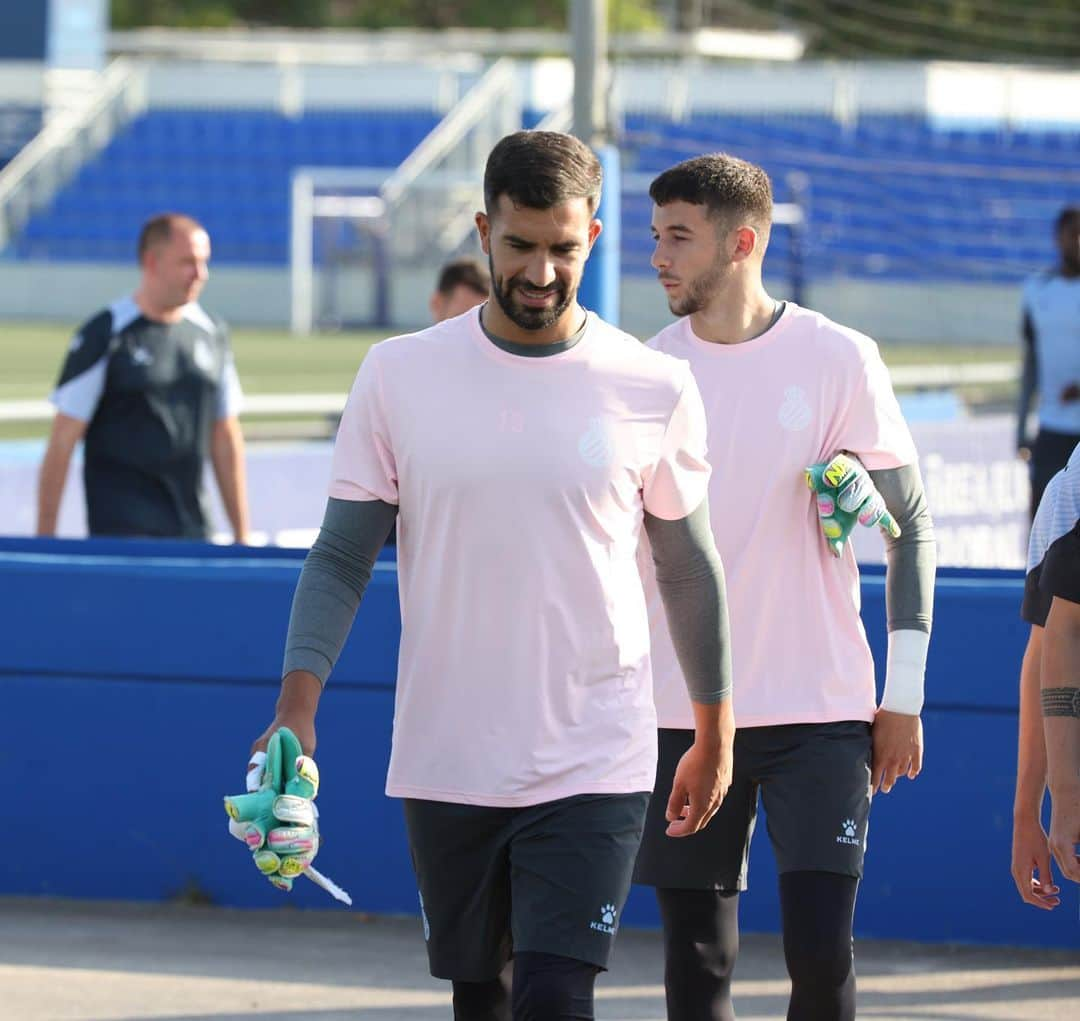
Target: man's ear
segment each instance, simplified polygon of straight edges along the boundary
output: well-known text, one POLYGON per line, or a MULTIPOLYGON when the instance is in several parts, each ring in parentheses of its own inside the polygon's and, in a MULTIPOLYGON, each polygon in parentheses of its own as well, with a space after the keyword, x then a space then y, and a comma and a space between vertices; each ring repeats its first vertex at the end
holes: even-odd
POLYGON ((590 253, 596 241, 602 232, 603 228, 602 220, 594 219, 590 223, 588 237, 589 249, 590 253))
POLYGON ((478 232, 481 248, 485 255, 490 255, 490 220, 485 212, 477 212, 475 215, 475 221, 478 232))
POLYGON ((758 248, 759 239, 756 229, 744 225, 734 230, 734 247, 732 255, 733 260, 743 260, 751 256, 758 248))

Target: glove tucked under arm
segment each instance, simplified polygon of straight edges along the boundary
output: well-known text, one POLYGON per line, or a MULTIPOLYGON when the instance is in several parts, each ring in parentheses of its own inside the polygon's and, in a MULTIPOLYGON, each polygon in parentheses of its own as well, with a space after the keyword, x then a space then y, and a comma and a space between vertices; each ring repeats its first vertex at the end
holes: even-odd
POLYGON ((877 524, 886 537, 899 538, 901 530, 867 471, 855 457, 840 453, 827 462, 812 465, 806 469, 806 479, 808 486, 815 495, 820 527, 832 554, 839 558, 856 523, 869 527, 877 524))
POLYGON ((881 527, 887 548, 886 605, 889 637, 885 685, 880 708, 909 715, 919 715, 923 704, 925 670, 931 626, 936 547, 923 485, 917 464, 867 472, 854 456, 840 454, 827 462, 808 467, 806 474, 807 482, 815 496, 821 527, 831 552, 838 558, 856 522, 881 527))

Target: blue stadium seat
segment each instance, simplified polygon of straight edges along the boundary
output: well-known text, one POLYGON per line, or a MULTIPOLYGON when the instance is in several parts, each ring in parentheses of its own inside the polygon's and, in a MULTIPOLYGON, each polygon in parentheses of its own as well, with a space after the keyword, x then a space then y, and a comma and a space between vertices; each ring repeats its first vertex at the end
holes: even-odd
POLYGON ((50 207, 31 218, 14 249, 18 258, 94 259, 128 261, 137 225, 150 214, 168 209, 186 211, 205 220, 213 235, 215 263, 244 262, 280 265, 288 261, 289 182, 294 168, 303 165, 392 167, 398 165, 440 120, 431 110, 321 111, 293 119, 271 110, 205 110, 167 109, 151 111, 130 123, 56 195, 50 207))
MULTIPOLYGON (((674 125, 654 115, 630 114, 625 117, 624 167, 650 174, 698 153, 721 149, 762 164, 773 178, 776 201, 791 199, 786 175, 796 170, 808 176, 809 219, 807 271, 812 278, 847 276, 898 279, 1000 280, 1013 283, 1052 256, 1048 228, 1057 209, 1080 192, 1080 131, 1005 131, 977 126, 940 128, 919 117, 874 115, 845 126, 826 116, 758 116, 702 115, 674 125)), ((626 266, 636 273, 648 262, 640 236, 648 229, 649 202, 624 200, 623 246, 626 266)), ((773 264, 788 257, 787 230, 775 229, 768 258, 773 264)))
MULTIPOLYGON (((807 271, 812 279, 839 276, 899 279, 1015 280, 1052 257, 1049 225, 1058 208, 1079 193, 1080 132, 1060 130, 991 130, 977 125, 941 127, 917 116, 871 115, 846 125, 819 115, 701 115, 676 124, 653 114, 626 114, 622 157, 626 171, 650 174, 701 152, 725 150, 763 164, 773 178, 776 201, 791 200, 790 173, 799 172, 808 179, 807 271)), ((165 209, 183 209, 205 220, 213 235, 215 263, 284 264, 288 257, 289 180, 294 168, 302 165, 395 167, 439 121, 429 110, 314 111, 294 119, 270 110, 154 110, 132 122, 56 196, 50 208, 32 218, 14 248, 17 258, 130 259, 133 233, 148 214, 165 209)), ((623 197, 623 250, 625 271, 649 275, 651 202, 643 195, 623 197)), ((788 231, 775 229, 768 258, 773 267, 790 259, 788 231)))

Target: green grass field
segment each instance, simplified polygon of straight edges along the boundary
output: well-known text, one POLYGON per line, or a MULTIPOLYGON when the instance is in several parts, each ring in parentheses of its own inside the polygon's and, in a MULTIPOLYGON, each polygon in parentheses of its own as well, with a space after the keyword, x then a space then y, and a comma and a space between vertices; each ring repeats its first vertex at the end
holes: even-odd
MULTIPOLYGON (((236 330, 232 337, 238 368, 246 391, 254 394, 344 392, 349 388, 364 354, 384 333, 352 333, 299 340, 285 332, 236 330)), ((63 326, 36 324, 2 324, 0 328, 0 356, 4 369, 0 382, 0 401, 43 398, 47 395, 54 382, 70 337, 70 330, 63 326)))
MULTIPOLYGON (((241 381, 247 394, 312 393, 344 393, 349 389, 358 366, 370 345, 385 336, 385 331, 367 331, 299 339, 283 331, 237 329, 231 334, 241 381)), ((0 323, 0 401, 44 399, 52 389, 71 331, 62 325, 0 323)), ((882 345, 883 355, 889 366, 1012 361, 1018 358, 1017 350, 992 347, 921 344, 917 345, 882 345)), ((41 422, 0 422, 0 438, 30 438, 45 435, 48 426, 41 422)), ((284 429, 313 421, 293 419, 289 422, 275 420, 284 429)), ((976 399, 1001 396, 993 389, 973 395, 976 399)), ((266 423, 252 423, 262 426, 257 431, 266 432, 266 423)))

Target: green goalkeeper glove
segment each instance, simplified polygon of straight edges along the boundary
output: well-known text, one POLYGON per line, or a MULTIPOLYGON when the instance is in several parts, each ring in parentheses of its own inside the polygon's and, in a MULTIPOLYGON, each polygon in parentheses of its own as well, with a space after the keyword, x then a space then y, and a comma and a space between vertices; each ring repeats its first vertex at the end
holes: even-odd
POLYGON ((314 803, 319 788, 319 772, 314 760, 302 754, 300 742, 288 728, 281 727, 271 735, 266 752, 253 753, 246 779, 247 794, 225 797, 230 833, 250 847, 256 868, 277 888, 289 891, 296 876, 304 875, 344 904, 353 904, 349 894, 313 867, 312 862, 319 848, 318 811, 314 803))
POLYGON ((280 728, 271 736, 265 756, 255 756, 247 777, 248 794, 225 797, 225 808, 230 818, 230 833, 245 842, 252 852, 255 865, 278 889, 291 890, 294 879, 309 868, 319 848, 317 813, 314 801, 318 791, 319 777, 316 762, 303 754, 299 741, 288 728, 280 728))
POLYGON ((856 523, 869 527, 877 525, 887 537, 897 538, 902 533, 866 470, 856 458, 839 453, 829 461, 812 465, 806 469, 805 477, 808 486, 815 495, 820 527, 832 554, 839 558, 856 523))

